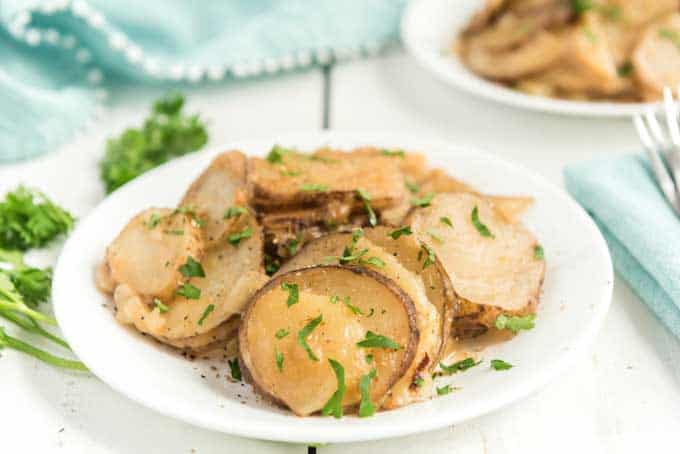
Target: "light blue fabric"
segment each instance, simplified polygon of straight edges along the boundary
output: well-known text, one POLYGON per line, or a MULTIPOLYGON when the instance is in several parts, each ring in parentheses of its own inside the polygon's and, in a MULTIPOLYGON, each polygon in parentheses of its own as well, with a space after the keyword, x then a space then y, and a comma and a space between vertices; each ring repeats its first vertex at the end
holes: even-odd
POLYGON ((565 178, 567 189, 592 216, 600 228, 609 246, 615 268, 644 302, 675 336, 680 338, 680 222, 659 190, 645 158, 640 155, 628 155, 624 157, 589 162, 565 169, 565 178))
POLYGON ((0 161, 5 162, 32 156, 49 150, 71 137, 94 113, 99 100, 105 99, 107 86, 122 83, 186 83, 270 74, 363 55, 371 55, 398 40, 399 17, 406 0, 221 0, 183 1, 153 0, 0 0, 0 161))

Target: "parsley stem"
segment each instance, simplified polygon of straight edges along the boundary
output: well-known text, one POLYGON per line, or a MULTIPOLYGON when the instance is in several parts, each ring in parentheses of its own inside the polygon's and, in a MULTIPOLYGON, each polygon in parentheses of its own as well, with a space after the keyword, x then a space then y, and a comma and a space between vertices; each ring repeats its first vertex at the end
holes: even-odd
POLYGON ((0 328, 0 348, 6 347, 25 353, 53 366, 75 370, 85 371, 89 371, 85 365, 79 361, 67 359, 55 356, 47 352, 6 334, 4 329, 0 328))
POLYGON ((53 318, 30 308, 24 304, 22 304, 0 300, 0 311, 12 311, 21 313, 35 320, 51 325, 57 325, 57 321, 53 318))
POLYGON ((10 311, 0 311, 0 316, 22 328, 28 331, 46 338, 57 344, 61 345, 65 348, 70 349, 69 343, 49 332, 40 326, 37 321, 31 318, 26 318, 10 311))

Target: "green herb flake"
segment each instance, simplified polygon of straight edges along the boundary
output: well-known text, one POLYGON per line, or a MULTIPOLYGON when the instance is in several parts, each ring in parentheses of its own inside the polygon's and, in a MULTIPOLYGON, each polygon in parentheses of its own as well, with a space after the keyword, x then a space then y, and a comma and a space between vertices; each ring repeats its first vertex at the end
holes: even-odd
POLYGON ((395 240, 399 238, 400 236, 405 235, 411 235, 412 231, 410 226, 403 226, 390 232, 386 235, 389 236, 395 240))
POLYGON ((225 212, 223 216, 223 219, 229 219, 233 218, 238 217, 243 214, 247 214, 248 212, 247 208, 240 206, 233 206, 228 208, 225 212))
POLYGON ((430 193, 420 198, 416 198, 412 199, 411 204, 416 207, 424 208, 429 206, 431 202, 435 195, 434 193, 430 193))
POLYGON ((361 187, 356 190, 359 198, 363 201, 365 210, 366 210, 368 216, 369 224, 374 227, 377 225, 377 217, 375 212, 371 206, 369 202, 371 201, 371 197, 366 190, 362 189, 361 187))
POLYGON ((417 259, 420 262, 424 254, 426 257, 424 261, 422 269, 425 269, 436 262, 436 256, 433 250, 428 246, 422 243, 418 254, 417 259))
POLYGON ((371 265, 377 268, 381 269, 385 267, 385 262, 379 258, 374 256, 373 256, 366 259, 361 259, 360 262, 361 265, 371 265))
POLYGON ((394 157, 405 158, 405 152, 402 150, 396 150, 382 149, 380 153, 384 156, 394 157))
POLYGON ((339 362, 329 358, 329 362, 336 376, 337 382, 337 389, 331 397, 326 403, 322 409, 322 415, 327 416, 332 415, 336 418, 341 418, 343 414, 342 402, 346 389, 344 368, 339 362))
POLYGON ((180 273, 185 277, 205 277, 205 273, 202 265, 190 256, 189 256, 185 264, 181 265, 179 268, 180 273))
POLYGON ((413 194, 417 194, 420 190, 420 186, 416 183, 406 181, 405 184, 406 188, 413 194))
POLYGON ((365 357, 366 363, 368 364, 372 364, 374 360, 374 358, 373 354, 367 354, 365 357))
POLYGON ((499 371, 511 369, 514 366, 500 359, 492 359, 490 363, 491 367, 495 370, 499 371))
POLYGON ((446 386, 438 387, 436 389, 437 395, 442 396, 442 395, 446 395, 452 392, 453 390, 453 388, 449 385, 444 385, 446 386))
POLYGON ((178 287, 176 294, 184 297, 188 299, 199 299, 202 291, 198 288, 188 283, 185 283, 178 287))
POLYGON ((337 303, 339 300, 340 299, 338 295, 332 295, 330 298, 330 302, 333 304, 337 304, 337 303))
POLYGON ((473 225, 480 234, 481 236, 491 238, 495 238, 495 237, 488 228, 487 226, 480 221, 479 216, 478 208, 476 205, 471 212, 471 221, 473 225))
POLYGON ((298 284, 284 282, 281 285, 281 289, 288 292, 288 296, 286 302, 287 307, 290 307, 295 304, 299 302, 299 288, 298 284))
POLYGON ((626 61, 621 65, 617 68, 617 73, 619 77, 629 77, 632 75, 634 68, 631 62, 630 61, 626 61))
POLYGON ((165 313, 169 311, 169 307, 164 304, 163 303, 160 299, 156 298, 153 299, 154 306, 158 309, 159 313, 165 313))
POLYGON ((584 35, 591 43, 591 44, 595 44, 598 42, 598 38, 596 34, 592 31, 592 29, 588 27, 583 27, 582 31, 584 35))
POLYGON ((304 192, 328 192, 329 188, 329 186, 324 184, 305 183, 300 186, 300 190, 304 192))
POLYGON ((236 381, 241 381, 242 379, 242 375, 238 359, 236 358, 232 358, 234 359, 228 360, 228 363, 230 370, 231 377, 236 381))
POLYGON ((494 325, 498 329, 508 329, 516 333, 522 330, 528 330, 534 328, 535 324, 535 314, 529 314, 525 316, 508 316, 504 314, 500 314, 496 319, 494 325))
POLYGON ((244 239, 250 238, 252 235, 252 228, 249 226, 242 231, 234 233, 228 236, 228 241, 231 245, 236 246, 244 239))
POLYGON ((292 176, 290 177, 298 176, 302 173, 301 172, 296 170, 281 170, 280 173, 283 176, 292 176))
POLYGON ((290 332, 288 329, 282 328, 278 330, 277 331, 275 334, 276 339, 280 340, 281 339, 287 336, 290 332))
POLYGON ((422 388, 425 383, 425 381, 422 377, 418 376, 414 381, 413 383, 416 387, 421 388, 422 388))
POLYGON ((266 158, 267 161, 272 164, 277 164, 282 163, 285 155, 291 153, 292 151, 283 147, 279 145, 274 145, 268 154, 266 158))
POLYGON ((161 216, 157 213, 152 213, 148 220, 146 224, 149 229, 152 229, 156 227, 160 221, 161 220, 161 216))
POLYGON ((202 326, 204 322, 209 315, 211 313, 214 311, 215 307, 213 304, 209 304, 205 309, 201 317, 198 322, 198 325, 202 326))
POLYGON ((453 228, 453 224, 449 217, 445 216, 441 217, 440 218, 440 222, 445 225, 449 227, 453 228))
POLYGON ((363 315, 363 313, 361 309, 355 306, 350 303, 351 300, 349 296, 347 296, 343 298, 343 303, 350 309, 353 314, 358 315, 363 315))
POLYGON ((318 357, 314 353, 311 349, 307 342, 307 338, 322 321, 323 320, 322 313, 319 316, 313 319, 308 323, 298 332, 297 339, 299 345, 307 352, 309 359, 315 361, 319 361, 318 357))
POLYGON ((283 353, 281 353, 277 348, 275 351, 275 360, 277 368, 279 372, 283 372, 284 358, 283 353))
POLYGON ((358 413, 359 417, 368 417, 373 416, 376 410, 375 405, 371 402, 370 393, 370 382, 375 378, 376 374, 376 369, 372 369, 369 373, 361 376, 359 386, 360 393, 361 395, 361 399, 358 413))
POLYGON ((367 331, 364 339, 356 344, 357 346, 365 348, 382 348, 396 350, 401 349, 401 346, 393 340, 385 336, 373 333, 372 331, 367 331))
POLYGON ((680 34, 676 31, 671 29, 665 28, 661 28, 658 33, 661 38, 666 39, 670 41, 680 50, 680 34))
POLYGON ((286 246, 291 257, 297 253, 300 243, 299 239, 298 238, 294 238, 289 241, 286 246))
POLYGON ((542 246, 540 245, 535 245, 534 248, 534 259, 537 260, 544 260, 544 250, 542 246))
POLYGON ((476 362, 473 358, 469 357, 454 363, 448 366, 440 362, 440 367, 445 374, 449 375, 464 371, 472 367, 476 366, 482 362, 481 360, 476 362))
POLYGON ((592 0, 571 0, 571 4, 573 12, 578 15, 582 14, 587 11, 594 8, 594 4, 592 0))
POLYGON ((281 265, 279 259, 273 257, 268 254, 264 254, 264 261, 265 271, 268 276, 272 276, 280 269, 281 265))
POLYGON ((180 236, 184 235, 184 230, 182 229, 170 229, 168 230, 164 230, 163 234, 164 233, 169 235, 180 236))

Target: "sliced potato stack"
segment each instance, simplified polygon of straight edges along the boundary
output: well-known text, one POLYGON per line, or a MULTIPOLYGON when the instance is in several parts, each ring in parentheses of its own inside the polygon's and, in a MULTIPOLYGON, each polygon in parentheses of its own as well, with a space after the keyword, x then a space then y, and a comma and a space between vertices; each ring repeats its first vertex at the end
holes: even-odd
MULTIPOLYGON (((436 365, 445 340, 448 335, 456 304, 455 295, 442 268, 434 261, 431 267, 424 267, 416 262, 420 246, 415 239, 402 235, 388 236, 392 230, 379 228, 374 230, 367 230, 367 238, 360 234, 362 230, 357 230, 351 234, 347 233, 330 234, 309 243, 281 269, 282 273, 293 270, 325 263, 342 263, 352 266, 370 269, 388 278, 409 295, 414 305, 417 325, 420 336, 413 361, 391 391, 383 406, 387 408, 394 408, 430 397, 432 392, 432 379, 431 372, 436 365)), ((375 311, 362 314, 366 317, 374 317, 375 311)))
POLYGON ((537 251, 538 245, 534 236, 519 224, 508 222, 488 199, 473 194, 438 194, 428 207, 415 210, 408 219, 414 233, 436 254, 450 278, 461 304, 461 309, 454 319, 454 335, 458 337, 468 337, 481 334, 493 327, 498 315, 519 316, 535 313, 546 265, 537 251))
POLYGON ((360 414, 367 415, 379 408, 388 392, 412 362, 417 347, 419 335, 415 319, 415 309, 411 298, 392 281, 368 269, 325 265, 307 268, 278 275, 254 295, 241 325, 239 336, 241 367, 247 379, 252 382, 257 390, 301 416, 321 412, 339 417, 344 409, 360 406, 360 414))

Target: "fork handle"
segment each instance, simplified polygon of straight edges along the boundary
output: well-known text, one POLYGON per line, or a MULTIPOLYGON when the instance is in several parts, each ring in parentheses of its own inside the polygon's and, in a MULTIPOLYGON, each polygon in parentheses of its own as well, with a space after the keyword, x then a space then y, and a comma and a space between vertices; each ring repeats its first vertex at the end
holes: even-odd
POLYGON ((666 158, 670 172, 675 182, 676 187, 680 187, 680 170, 680 149, 677 148, 679 147, 676 147, 667 153, 666 158))

